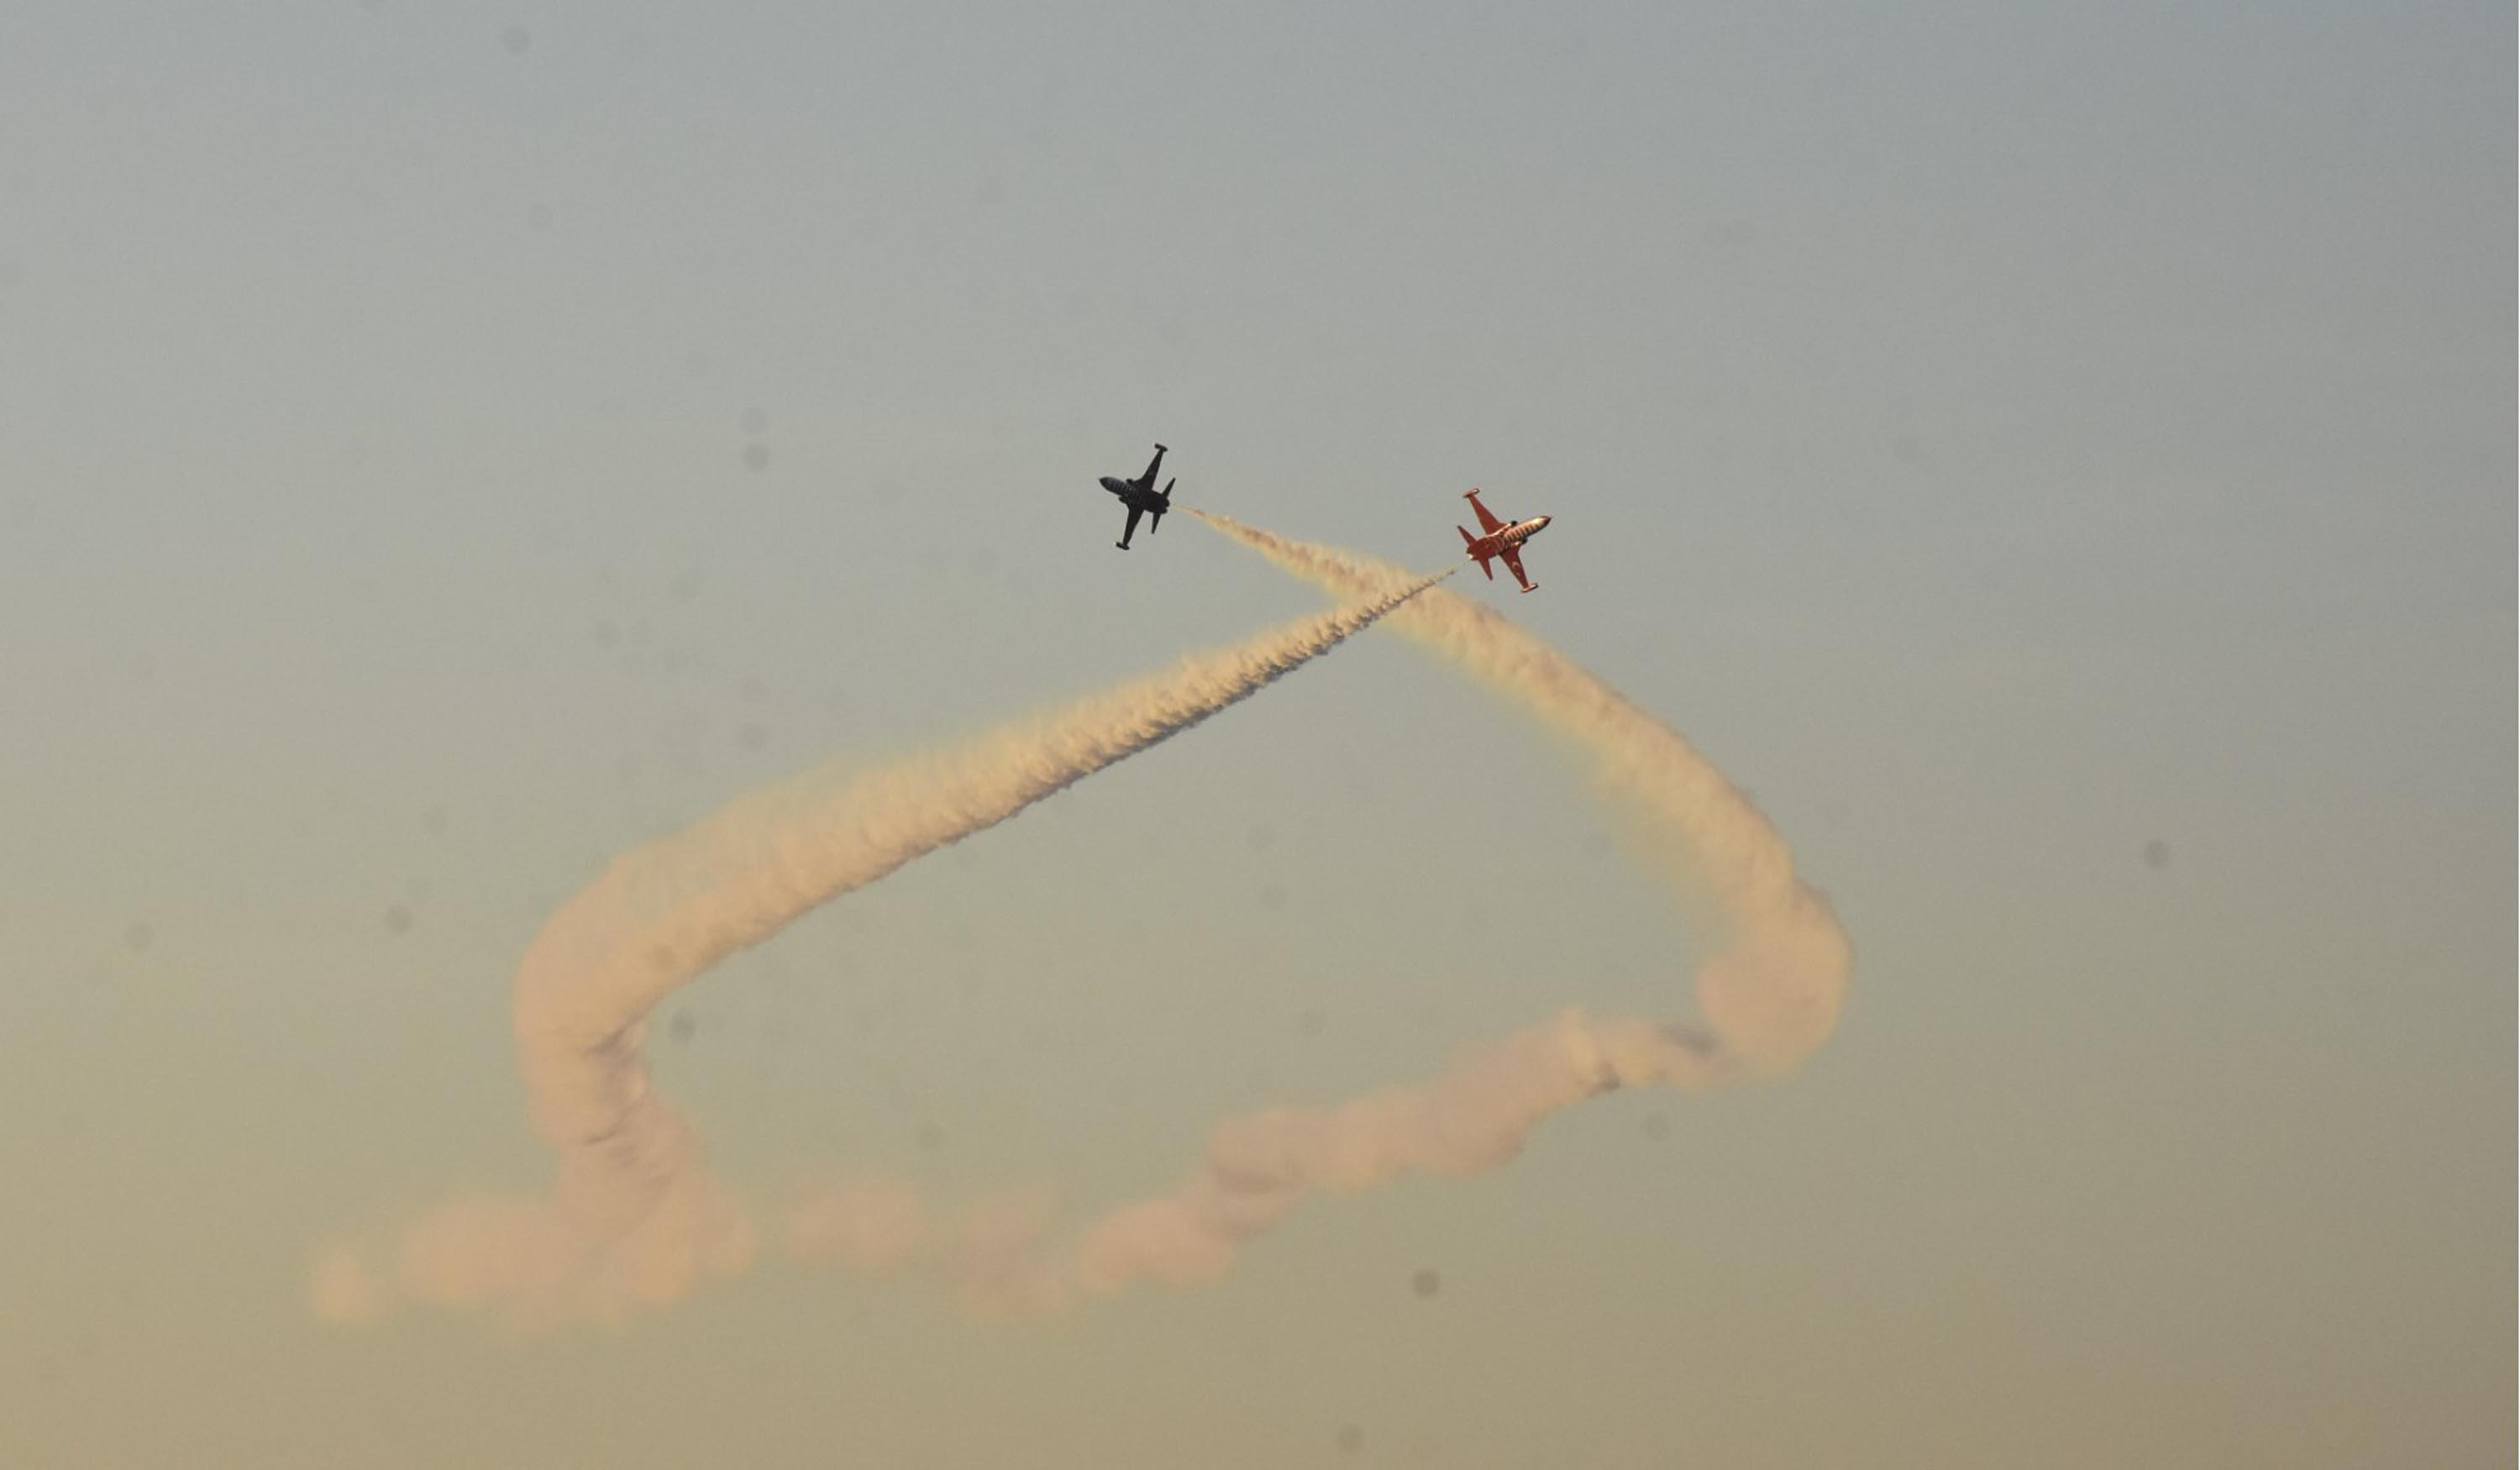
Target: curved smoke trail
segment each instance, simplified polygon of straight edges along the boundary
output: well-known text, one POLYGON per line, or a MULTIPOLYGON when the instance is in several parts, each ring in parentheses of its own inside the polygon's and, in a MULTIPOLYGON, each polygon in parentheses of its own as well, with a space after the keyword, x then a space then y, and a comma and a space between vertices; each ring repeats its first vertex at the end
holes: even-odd
MULTIPOLYGON (((1282 1109, 1231 1120, 1213 1131, 1203 1164, 1175 1193, 1113 1211, 1084 1232, 1075 1269, 1079 1285, 1107 1292, 1146 1278, 1181 1286, 1221 1275, 1242 1244, 1279 1224, 1308 1193, 1362 1191, 1410 1173, 1471 1176, 1509 1161, 1541 1121, 1585 1098, 1622 1086, 1700 1087, 1784 1069, 1819 1047, 1836 1024, 1851 971, 1852 950, 1824 898, 1796 878, 1788 846, 1752 803, 1680 735, 1571 660, 1480 603, 1435 589, 1393 614, 1391 627, 1424 644, 1592 752, 1601 791, 1691 886, 1711 893, 1730 927, 1729 944, 1698 970, 1695 989, 1704 1023, 1592 1018, 1577 1008, 1461 1057, 1428 1087, 1386 1090, 1336 1107, 1282 1109)), ((1287 539, 1193 509, 1190 513, 1286 569, 1343 597, 1369 597, 1404 584, 1408 575, 1386 563, 1287 539)))
MULTIPOLYGON (((1731 928, 1731 944, 1699 972, 1697 997, 1715 1035, 1687 1043, 1686 1051, 1718 1042, 1732 1061, 1754 1070, 1781 1069, 1804 1058, 1827 1040, 1842 1007, 1852 965, 1851 946, 1823 896, 1798 879, 1789 848, 1763 814, 1680 734, 1626 699, 1597 676, 1481 603, 1437 589, 1392 617, 1392 628, 1432 648, 1594 755, 1596 783, 1682 877, 1711 893, 1731 928)), ((1294 541, 1195 509, 1189 513, 1279 565, 1344 598, 1372 597, 1407 584, 1412 574, 1360 556, 1294 541)))
MULTIPOLYGON (((1448 576, 1449 572, 1372 591, 1353 604, 1085 700, 1063 712, 869 774, 838 789, 818 773, 742 797, 689 830, 634 849, 554 913, 521 960, 513 1006, 521 1069, 539 1130, 558 1157, 550 1200, 469 1202, 440 1209, 403 1234, 388 1271, 351 1245, 329 1249, 315 1264, 315 1307, 337 1320, 370 1318, 403 1299, 451 1306, 502 1306, 528 1324, 584 1315, 608 1318, 681 1297, 698 1278, 742 1270, 757 1249, 752 1222, 707 1171, 696 1133, 651 1085, 644 1047, 647 1016, 664 997, 732 954, 764 941, 806 913, 922 855, 994 825, 1098 771, 1156 744, 1272 684, 1448 576)), ((915 1195, 904 1218, 898 1190, 859 1191, 803 1205, 788 1222, 792 1249, 883 1259, 907 1218, 911 1245, 919 1233, 915 1195)), ((1038 1272, 1008 1268, 990 1239, 1006 1230, 985 1221, 973 1225, 967 1268, 998 1295, 1038 1272)))
POLYGON ((1617 1086, 1707 1087, 1787 1068, 1825 1041, 1844 1002, 1852 951, 1824 899, 1796 878, 1788 847, 1756 808, 1679 735, 1550 646, 1488 609, 1389 565, 1191 512, 1288 570, 1361 604, 1289 635, 1224 657, 1244 674, 1199 675, 1201 664, 1094 699, 1050 725, 999 735, 871 778, 836 797, 792 783, 740 801, 693 831, 633 853, 553 917, 518 977, 518 1025, 538 1120, 562 1159, 552 1202, 449 1207, 406 1234, 390 1274, 344 1248, 317 1262, 317 1308, 338 1320, 367 1317, 399 1298, 452 1305, 505 1305, 525 1320, 610 1314, 678 1296, 698 1276, 740 1270, 755 1254, 754 1225, 702 1169, 693 1134, 647 1087, 640 1026, 656 1000, 728 953, 759 941, 819 903, 986 825, 1244 695, 1381 615, 1592 753, 1599 789, 1689 893, 1712 896, 1729 931, 1694 982, 1702 1022, 1593 1018, 1576 1008, 1464 1055, 1427 1086, 1386 1090, 1332 1107, 1279 1109, 1227 1121, 1213 1131, 1201 1165, 1173 1192, 1107 1211, 1060 1249, 1043 1249, 1047 1206, 1018 1199, 939 1223, 908 1183, 862 1180, 792 1202, 775 1218, 776 1238, 791 1257, 874 1271, 915 1265, 942 1273, 968 1306, 993 1313, 1043 1311, 1149 1280, 1182 1287, 1213 1278, 1312 1193, 1366 1190, 1409 1174, 1468 1176, 1505 1164, 1552 1114, 1617 1086))

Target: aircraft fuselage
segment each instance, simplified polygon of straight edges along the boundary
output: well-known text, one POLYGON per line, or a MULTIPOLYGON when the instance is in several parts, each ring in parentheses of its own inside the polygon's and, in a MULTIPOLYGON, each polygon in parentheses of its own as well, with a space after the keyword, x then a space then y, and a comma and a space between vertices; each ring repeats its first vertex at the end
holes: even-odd
POLYGON ((1142 512, 1159 512, 1169 509, 1168 497, 1148 487, 1112 476, 1102 476, 1100 482, 1102 488, 1116 497, 1127 507, 1142 512))
POLYGON ((1553 517, 1544 515, 1506 525, 1469 543, 1468 554, 1473 560, 1493 557, 1510 548, 1518 548, 1549 525, 1553 517))

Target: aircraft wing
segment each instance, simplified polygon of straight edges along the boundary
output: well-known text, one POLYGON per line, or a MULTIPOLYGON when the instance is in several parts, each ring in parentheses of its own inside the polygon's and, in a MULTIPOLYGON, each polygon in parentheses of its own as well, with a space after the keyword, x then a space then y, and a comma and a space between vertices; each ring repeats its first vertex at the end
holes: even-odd
POLYGON ((1534 590, 1536 585, 1530 582, 1526 576, 1520 560, 1518 548, 1506 548, 1499 554, 1521 587, 1522 591, 1527 593, 1534 590))
POLYGON ((1475 488, 1464 496, 1469 501, 1476 514, 1483 534, 1492 534, 1502 527, 1503 523, 1487 510, 1478 498, 1480 491, 1475 488))
POLYGON ((1132 503, 1127 509, 1127 515, 1121 545, 1125 549, 1144 513, 1143 508, 1132 503))
POLYGON ((1154 455, 1144 474, 1135 483, 1140 490, 1151 491, 1165 453, 1165 446, 1157 445, 1154 455))

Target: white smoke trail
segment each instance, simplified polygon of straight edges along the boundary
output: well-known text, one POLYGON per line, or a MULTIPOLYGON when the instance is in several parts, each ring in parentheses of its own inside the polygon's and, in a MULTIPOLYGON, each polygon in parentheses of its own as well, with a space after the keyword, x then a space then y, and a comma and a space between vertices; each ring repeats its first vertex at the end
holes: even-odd
MULTIPOLYGON (((1178 734, 1328 651, 1449 574, 1376 589, 1351 605, 1083 701, 1067 711, 870 774, 836 790, 818 773, 740 799, 686 832, 632 850, 554 914, 521 960, 513 1007, 522 1072, 538 1128, 558 1156, 555 1189, 549 1201, 470 1201, 441 1208, 402 1234, 388 1268, 352 1244, 329 1248, 316 1262, 311 1288, 318 1313, 340 1321, 372 1318, 404 1300, 453 1307, 502 1307, 526 1325, 578 1317, 608 1319, 682 1297, 699 1277, 742 1271, 757 1251, 753 1224, 706 1169, 696 1134, 652 1086, 644 1054, 646 1017, 668 993, 835 897, 875 881, 916 858, 998 824, 1090 775, 1178 734)), ((789 1249, 881 1267, 915 1255, 925 1227, 917 1196, 894 1185, 822 1195, 790 1212, 785 1232, 789 1249)), ((1004 1211, 985 1211, 966 1224, 955 1269, 1001 1300, 1041 1274, 1029 1255, 1030 1230, 1004 1211)))
MULTIPOLYGON (((1823 897, 1796 877, 1790 849, 1762 813, 1680 734, 1626 699, 1597 676, 1481 603, 1438 589, 1399 611, 1391 625, 1511 699, 1594 756, 1596 783, 1616 811, 1636 822, 1682 879, 1709 890, 1732 928, 1730 948, 1710 960, 1697 977, 1697 999, 1729 1055, 1756 1069, 1782 1069, 1824 1044, 1842 1008, 1852 963, 1851 946, 1823 897)), ((1409 573, 1357 555, 1298 542, 1194 510, 1197 518, 1286 569, 1343 597, 1368 597, 1409 581, 1409 573)))
MULTIPOLYGON (((1073 1270, 1079 1286, 1103 1293, 1146 1279, 1185 1286, 1222 1274, 1242 1243, 1275 1226, 1309 1193, 1362 1191, 1410 1173, 1464 1177, 1509 1161, 1541 1121, 1584 1098, 1620 1086, 1700 1087, 1787 1067, 1820 1047, 1836 1024, 1851 970, 1852 951, 1825 899, 1796 878, 1789 850, 1761 813, 1684 739, 1590 673, 1482 605, 1438 589, 1394 613, 1390 626, 1434 648, 1593 753, 1602 792, 1673 860, 1679 875, 1710 890, 1731 926, 1730 945, 1699 968, 1695 992, 1707 1025, 1636 1019, 1596 1020, 1575 1009, 1462 1057, 1427 1088, 1381 1091, 1334 1108, 1282 1109, 1230 1121, 1213 1131, 1202 1167, 1174 1194, 1115 1210, 1085 1230, 1073 1270)), ((1347 598, 1401 586, 1407 574, 1357 556, 1296 542, 1193 509, 1190 513, 1287 569, 1347 598)))
POLYGON ((878 774, 834 796, 803 781, 743 798, 694 831, 633 853, 554 917, 521 967, 518 1029, 538 1120, 561 1157, 551 1202, 477 1202, 445 1208, 404 1235, 390 1270, 344 1246, 318 1259, 313 1284, 318 1311, 338 1320, 367 1319, 402 1301, 507 1308, 523 1321, 608 1316, 680 1296, 698 1276, 740 1271, 755 1254, 754 1226, 701 1166, 694 1135, 649 1088, 640 1047, 644 1015, 671 988, 835 895, 988 824, 1242 696, 1382 615, 1593 754, 1600 791, 1685 885, 1717 901, 1730 943, 1700 967, 1694 987, 1704 1022, 1592 1018, 1576 1008, 1462 1056, 1428 1086, 1386 1090, 1334 1107, 1280 1109, 1229 1121, 1213 1130, 1202 1164, 1175 1192, 1108 1211, 1058 1251, 1041 1246, 1051 1218, 1046 1198, 1011 1195, 940 1221, 910 1184, 881 1180, 833 1183, 787 1206, 772 1234, 792 1258, 875 1271, 913 1266, 940 1273, 968 1308, 998 1314, 1045 1311, 1149 1280, 1182 1287, 1213 1278, 1312 1193, 1367 1190, 1410 1174, 1466 1177, 1508 1162, 1543 1120, 1585 1098, 1621 1086, 1707 1087, 1790 1067, 1827 1039, 1843 1003, 1852 952, 1824 899, 1796 878, 1789 850, 1755 807, 1679 735, 1585 670, 1485 607, 1368 558, 1285 539, 1193 510, 1219 531, 1360 605, 1237 652, 1088 701, 1063 717, 878 774))

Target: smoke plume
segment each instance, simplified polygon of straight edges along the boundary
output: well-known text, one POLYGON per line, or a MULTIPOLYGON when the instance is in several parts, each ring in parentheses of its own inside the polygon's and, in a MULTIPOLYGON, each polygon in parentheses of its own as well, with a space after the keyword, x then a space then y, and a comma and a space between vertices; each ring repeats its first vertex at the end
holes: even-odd
MULTIPOLYGON (((1799 1061, 1827 1040, 1842 1006, 1853 959, 1850 945, 1823 897, 1797 878, 1789 847, 1755 805, 1674 730, 1629 701, 1598 677, 1483 604, 1437 588, 1394 614, 1391 626, 1517 704, 1591 755, 1598 793, 1690 889, 1710 894, 1730 928, 1730 946, 1699 971, 1696 997, 1726 1058, 1755 1070, 1780 1069, 1799 1061)), ((1297 542, 1195 509, 1189 513, 1280 566, 1344 598, 1372 597, 1407 585, 1412 574, 1354 554, 1297 542)))
MULTIPOLYGON (((553 914, 522 959, 514 994, 515 1034, 536 1126, 558 1159, 549 1200, 471 1200, 442 1207, 401 1234, 388 1262, 346 1242, 319 1255, 310 1287, 318 1313, 342 1321, 372 1318, 402 1301, 505 1309, 528 1326, 577 1317, 611 1319, 682 1297, 698 1279, 742 1271, 759 1249, 753 1220, 706 1169, 697 1134, 652 1084, 645 1056, 646 1018, 663 998, 730 955, 762 942, 803 914, 929 852, 994 825, 1093 774, 1186 730, 1325 653, 1449 574, 1378 588, 1349 605, 1085 700, 1059 714, 1015 726, 837 784, 820 772, 742 797, 687 831, 632 850, 553 914)), ((924 1227, 917 1195, 893 1185, 842 1189, 796 1205, 783 1230, 790 1250, 882 1267, 920 1251, 924 1227)), ((1000 1294, 1040 1274, 1022 1256, 1034 1231, 1007 1211, 986 1209, 962 1224, 962 1272, 1000 1294)))
POLYGON ((1852 952, 1824 898, 1797 879, 1788 848, 1759 811, 1678 734, 1501 615, 1388 565, 1191 511, 1215 529, 1354 604, 1317 620, 1089 700, 1062 714, 878 773, 834 793, 808 778, 742 799, 691 831, 633 852, 554 916, 525 958, 517 985, 517 1032, 538 1125, 560 1158, 550 1200, 450 1205, 404 1233, 389 1262, 346 1245, 319 1257, 312 1281, 318 1311, 338 1320, 369 1319, 403 1301, 504 1308, 522 1323, 620 1315, 679 1297, 700 1278, 742 1270, 766 1242, 797 1261, 935 1273, 968 1309, 1006 1315, 1050 1311, 1147 1282, 1185 1287, 1212 1279, 1313 1194, 1362 1192, 1410 1175, 1463 1177, 1508 1163, 1548 1117, 1605 1090, 1649 1085, 1700 1089, 1786 1069, 1826 1041, 1844 1002, 1852 952), (1048 1200, 1019 1194, 941 1213, 908 1183, 878 1179, 834 1182, 754 1220, 705 1170, 693 1132, 650 1087, 642 1052, 645 1016, 672 989, 832 898, 1021 809, 1252 692, 1388 613, 1391 625, 1532 714, 1591 757, 1596 788, 1687 899, 1711 898, 1724 933, 1693 980, 1699 1019, 1595 1018, 1575 1008, 1465 1053, 1430 1082, 1328 1106, 1278 1108, 1218 1124, 1196 1168, 1171 1192, 1114 1208, 1057 1242, 1048 1200))
MULTIPOLYGON (((1510 1161, 1540 1122, 1574 1103, 1614 1088, 1652 1085, 1694 1089, 1787 1068, 1821 1046, 1836 1024, 1851 970, 1852 949, 1823 897, 1797 879, 1788 848, 1761 812, 1680 735, 1578 665, 1478 602, 1436 589, 1393 613, 1389 626, 1435 650, 1593 755, 1597 787, 1682 881, 1712 895, 1729 929, 1726 946, 1699 968, 1694 989, 1703 1022, 1592 1018, 1577 1008, 1463 1055, 1427 1087, 1383 1091, 1335 1107, 1282 1109, 1231 1120, 1213 1130, 1202 1166, 1173 1194, 1115 1210, 1084 1231, 1076 1269, 1080 1286, 1113 1292, 1142 1279, 1186 1286, 1223 1274, 1243 1243, 1273 1227, 1312 1192, 1354 1193, 1410 1174, 1467 1177, 1510 1161)), ((1364 557, 1296 542, 1193 509, 1190 513, 1286 569, 1343 597, 1371 597, 1406 584, 1409 574, 1364 557)))

